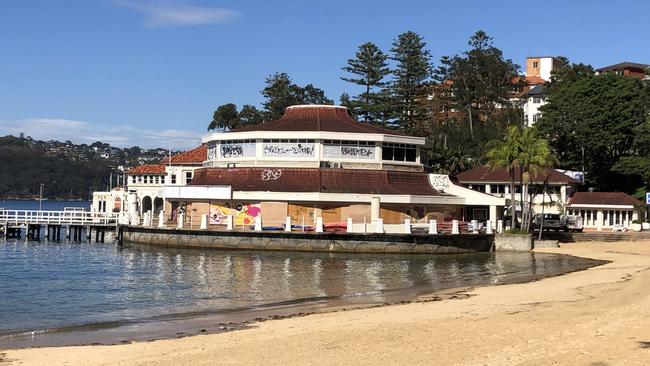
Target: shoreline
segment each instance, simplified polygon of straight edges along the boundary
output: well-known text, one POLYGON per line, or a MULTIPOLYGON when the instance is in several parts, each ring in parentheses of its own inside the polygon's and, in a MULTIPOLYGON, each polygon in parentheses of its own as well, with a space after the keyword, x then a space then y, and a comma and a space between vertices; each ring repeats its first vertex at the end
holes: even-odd
POLYGON ((650 347, 643 346, 650 338, 649 328, 650 296, 641 291, 644 280, 650 280, 650 242, 573 244, 557 249, 544 249, 537 252, 573 255, 611 262, 581 271, 524 283, 472 288, 439 301, 421 299, 404 304, 316 314, 273 321, 258 322, 239 332, 228 332, 149 342, 139 342, 124 345, 38 348, 5 351, 5 362, 15 360, 27 365, 39 365, 68 362, 72 364, 114 364, 135 365, 145 363, 160 365, 198 362, 202 360, 232 364, 259 363, 262 356, 267 364, 379 363, 425 363, 434 359, 440 364, 533 364, 597 362, 618 355, 620 363, 634 364, 650 358, 650 347), (628 336, 611 337, 615 330, 628 336), (628 315, 612 317, 608 313, 620 314, 628 315), (601 348, 614 349, 603 354, 601 348), (400 344, 399 350, 389 345, 400 344), (464 352, 470 346, 472 353, 464 352))
MULTIPOLYGON (((504 273, 494 278, 495 282, 472 283, 460 286, 450 283, 434 289, 425 283, 405 288, 386 289, 364 293, 352 293, 343 295, 295 299, 247 307, 160 315, 143 319, 72 325, 57 328, 33 331, 27 330, 0 335, 0 349, 27 349, 32 348, 123 344, 189 337, 248 329, 266 321, 321 314, 424 302, 447 300, 464 297, 475 288, 486 286, 498 286, 532 282, 563 275, 605 264, 607 261, 597 261, 566 255, 560 255, 574 262, 569 270, 558 273, 545 273, 540 275, 504 273)), ((516 253, 501 253, 500 256, 517 255, 516 253)))

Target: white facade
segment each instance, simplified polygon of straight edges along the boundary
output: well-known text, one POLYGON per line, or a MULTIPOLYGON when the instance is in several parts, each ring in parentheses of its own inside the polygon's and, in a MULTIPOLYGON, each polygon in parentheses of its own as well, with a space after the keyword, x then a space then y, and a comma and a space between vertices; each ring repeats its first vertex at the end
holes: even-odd
POLYGON ((538 59, 540 64, 539 72, 539 76, 546 81, 549 81, 551 77, 551 74, 554 68, 553 61, 553 57, 542 57, 538 59))
POLYGON ((583 223, 583 227, 589 229, 595 229, 599 231, 604 230, 612 230, 617 227, 624 228, 629 228, 633 221, 638 219, 638 215, 634 210, 633 205, 603 205, 581 204, 568 205, 566 211, 568 215, 573 215, 582 217, 583 223))
MULTIPOLYGON (((423 171, 425 148, 430 147, 430 143, 424 138, 385 133, 358 133, 323 131, 259 131, 217 132, 206 135, 202 140, 208 147, 207 160, 204 165, 208 167, 272 167, 317 168, 381 169, 423 171)), ((345 107, 325 106, 299 106, 287 108, 289 112, 292 108, 321 108, 336 109, 345 107)))
MULTIPOLYGON (((545 213, 557 214, 562 213, 561 210, 564 206, 567 200, 567 191, 571 185, 562 185, 559 184, 551 186, 554 191, 543 194, 535 194, 532 192, 524 193, 523 198, 525 207, 531 201, 533 214, 542 212, 542 208, 545 213)), ((467 184, 468 189, 475 190, 501 198, 508 199, 511 197, 509 183, 485 182, 467 184)), ((517 211, 521 211, 521 194, 518 183, 515 187, 515 206, 517 211)))
POLYGON ((531 127, 538 121, 542 114, 540 110, 541 107, 546 104, 546 94, 540 94, 538 95, 525 95, 522 99, 522 106, 525 120, 527 127, 531 127))
POLYGON ((103 191, 93 192, 91 210, 93 212, 125 212, 128 208, 126 204, 126 192, 122 187, 117 187, 109 191, 103 191))

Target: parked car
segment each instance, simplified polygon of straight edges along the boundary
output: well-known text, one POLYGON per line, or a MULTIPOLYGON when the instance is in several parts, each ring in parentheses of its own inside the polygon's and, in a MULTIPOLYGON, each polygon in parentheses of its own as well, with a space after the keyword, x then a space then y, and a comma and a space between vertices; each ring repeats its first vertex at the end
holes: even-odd
POLYGON ((541 224, 542 230, 550 230, 561 231, 559 230, 568 231, 565 218, 557 214, 548 214, 544 213, 542 221, 542 214, 535 214, 531 223, 531 230, 539 230, 541 224))
POLYGON ((566 224, 566 229, 570 231, 577 232, 582 232, 583 230, 583 220, 581 216, 573 215, 566 215, 568 216, 564 216, 566 224))

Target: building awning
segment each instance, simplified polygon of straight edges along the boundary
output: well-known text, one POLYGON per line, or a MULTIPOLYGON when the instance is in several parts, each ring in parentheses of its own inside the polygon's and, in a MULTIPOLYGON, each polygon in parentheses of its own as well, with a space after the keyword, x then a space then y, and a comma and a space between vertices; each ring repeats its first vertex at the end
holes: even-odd
POLYGON ((194 186, 164 186, 163 189, 164 196, 166 200, 173 199, 202 200, 230 200, 232 196, 231 186, 221 185, 199 186, 194 186))

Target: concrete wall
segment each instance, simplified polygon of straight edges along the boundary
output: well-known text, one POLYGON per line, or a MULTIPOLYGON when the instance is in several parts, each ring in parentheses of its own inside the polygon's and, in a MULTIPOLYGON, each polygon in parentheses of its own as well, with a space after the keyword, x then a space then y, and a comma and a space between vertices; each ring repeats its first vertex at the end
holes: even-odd
POLYGON ((504 234, 500 235, 494 235, 494 246, 496 251, 528 251, 533 249, 533 240, 531 234, 523 234, 519 235, 515 234, 504 234))
POLYGON ((241 232, 165 229, 124 226, 122 230, 124 242, 177 247, 226 249, 235 250, 247 249, 255 250, 298 251, 378 253, 422 253, 426 254, 443 253, 485 252, 491 249, 493 241, 493 235, 482 235, 462 234, 458 235, 388 234, 376 234, 304 233, 266 232, 262 233, 250 232, 241 232))

